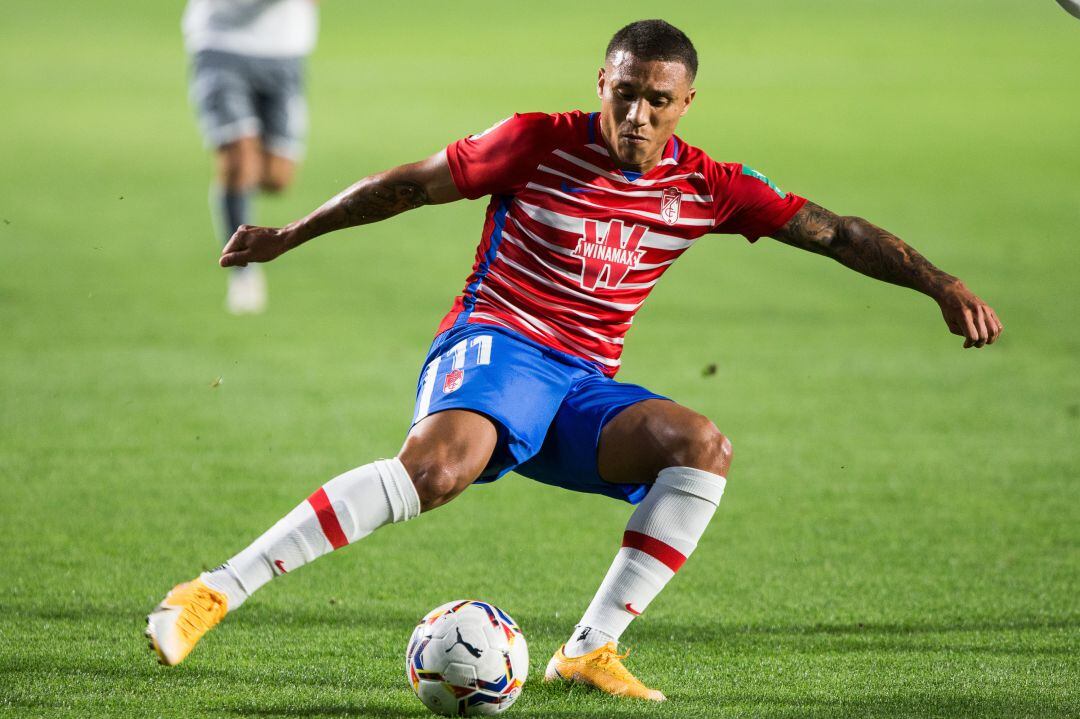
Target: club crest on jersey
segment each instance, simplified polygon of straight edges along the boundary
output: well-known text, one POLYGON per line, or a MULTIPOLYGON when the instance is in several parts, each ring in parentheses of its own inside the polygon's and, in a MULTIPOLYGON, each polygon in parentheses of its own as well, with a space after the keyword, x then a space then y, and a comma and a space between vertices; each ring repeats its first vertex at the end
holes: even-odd
POLYGON ((664 188, 661 198, 661 207, 660 214, 665 223, 669 225, 674 225, 679 218, 682 192, 677 188, 673 187, 664 188))
POLYGON ((583 236, 579 239, 572 254, 582 261, 581 288, 591 290, 595 289, 602 283, 607 288, 617 288, 646 252, 638 247, 647 230, 646 226, 638 225, 625 226, 621 220, 612 220, 608 225, 605 232, 601 234, 601 223, 595 220, 584 220, 583 236))
POLYGON ((463 369, 458 368, 448 372, 444 380, 443 393, 448 394, 460 388, 463 382, 464 373, 463 369))

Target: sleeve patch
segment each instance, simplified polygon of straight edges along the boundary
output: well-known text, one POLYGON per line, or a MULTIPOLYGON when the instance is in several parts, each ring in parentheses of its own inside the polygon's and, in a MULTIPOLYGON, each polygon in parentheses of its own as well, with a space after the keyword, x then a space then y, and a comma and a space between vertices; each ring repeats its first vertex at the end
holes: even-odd
POLYGON ((743 164, 741 174, 752 177, 764 183, 776 193, 780 198, 784 198, 786 194, 766 176, 751 168, 743 164))

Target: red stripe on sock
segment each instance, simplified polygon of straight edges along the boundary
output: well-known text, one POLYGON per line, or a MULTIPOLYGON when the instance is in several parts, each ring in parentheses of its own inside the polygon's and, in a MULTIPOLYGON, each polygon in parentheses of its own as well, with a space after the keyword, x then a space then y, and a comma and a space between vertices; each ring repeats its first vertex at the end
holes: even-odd
POLYGON ((636 549, 650 555, 668 566, 673 572, 677 572, 687 558, 673 547, 657 539, 638 532, 627 530, 624 534, 622 546, 636 549))
POLYGON ((320 487, 307 500, 315 512, 323 533, 334 549, 341 548, 349 543, 344 533, 334 510, 324 489, 320 487))

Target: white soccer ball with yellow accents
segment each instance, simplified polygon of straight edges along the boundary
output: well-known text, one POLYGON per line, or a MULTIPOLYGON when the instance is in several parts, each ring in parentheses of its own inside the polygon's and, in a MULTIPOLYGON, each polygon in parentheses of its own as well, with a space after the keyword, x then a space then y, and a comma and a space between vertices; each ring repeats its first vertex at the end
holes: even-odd
POLYGON ((519 696, 528 671, 528 651, 525 639, 517 623, 506 613, 492 604, 476 600, 457 600, 440 606, 428 613, 414 630, 406 651, 406 673, 411 687, 421 701, 434 713, 447 716, 496 715, 509 708, 519 696))

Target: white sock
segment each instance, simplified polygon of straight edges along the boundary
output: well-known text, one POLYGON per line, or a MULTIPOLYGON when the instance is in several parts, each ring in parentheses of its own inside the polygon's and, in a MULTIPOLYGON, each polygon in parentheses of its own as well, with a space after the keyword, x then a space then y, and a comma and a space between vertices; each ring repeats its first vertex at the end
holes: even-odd
POLYGON ((655 483, 629 519, 621 548, 594 598, 564 649, 567 656, 579 656, 595 649, 610 641, 617 641, 633 619, 642 612, 692 553, 720 502, 726 482, 724 477, 701 470, 684 467, 670 467, 661 471, 655 483))
POLYGON ((598 629, 580 624, 575 626, 574 631, 564 647, 564 654, 569 657, 578 657, 596 650, 611 642, 617 642, 616 638, 598 629))
POLYGON ((230 611, 241 605, 253 592, 276 576, 292 571, 321 556, 364 537, 385 524, 404 521, 416 517, 420 512, 419 498, 405 468, 398 458, 375 462, 349 471, 329 481, 245 549, 216 569, 202 574, 200 578, 209 586, 226 594, 230 611))

